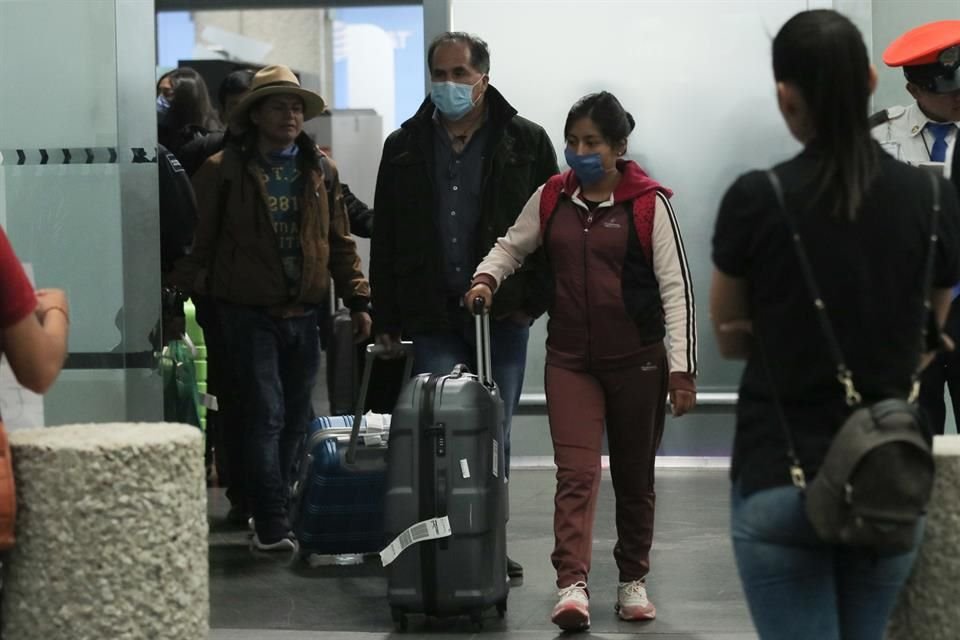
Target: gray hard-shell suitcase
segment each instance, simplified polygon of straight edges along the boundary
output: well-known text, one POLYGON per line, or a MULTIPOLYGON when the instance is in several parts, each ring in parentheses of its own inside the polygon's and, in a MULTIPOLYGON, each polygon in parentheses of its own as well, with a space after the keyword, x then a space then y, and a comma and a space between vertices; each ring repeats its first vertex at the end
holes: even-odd
POLYGON ((489 320, 485 312, 477 315, 478 375, 470 374, 462 364, 446 375, 420 374, 403 391, 392 416, 390 445, 387 456, 387 486, 384 521, 388 540, 412 537, 404 531, 418 523, 448 516, 451 536, 408 545, 387 567, 388 599, 397 630, 406 631, 408 614, 419 613, 439 617, 468 615, 476 626, 481 626, 484 610, 495 606, 500 617, 505 616, 509 585, 506 569, 506 545, 507 497, 503 437, 504 408, 499 393, 490 376, 489 320))

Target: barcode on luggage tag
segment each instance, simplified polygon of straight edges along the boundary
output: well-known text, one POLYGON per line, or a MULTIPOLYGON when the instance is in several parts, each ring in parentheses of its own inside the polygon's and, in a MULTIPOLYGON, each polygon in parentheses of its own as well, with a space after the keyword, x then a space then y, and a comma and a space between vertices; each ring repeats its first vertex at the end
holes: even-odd
POLYGON ((393 562, 400 553, 410 546, 426 540, 436 539, 451 536, 451 531, 448 516, 440 518, 435 518, 417 523, 409 527, 390 543, 380 554, 382 565, 386 566, 393 562))

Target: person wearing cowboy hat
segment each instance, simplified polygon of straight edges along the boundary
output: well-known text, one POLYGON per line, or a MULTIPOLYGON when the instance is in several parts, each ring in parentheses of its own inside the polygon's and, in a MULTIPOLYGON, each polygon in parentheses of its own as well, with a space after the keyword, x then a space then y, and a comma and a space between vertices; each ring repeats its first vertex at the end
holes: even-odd
MULTIPOLYGON (((883 60, 889 67, 902 67, 907 82, 906 89, 915 100, 913 104, 888 108, 871 116, 874 136, 888 152, 904 162, 929 168, 949 178, 960 194, 960 147, 957 143, 960 120, 960 20, 943 20, 925 24, 908 31, 892 42, 883 53, 883 60)), ((923 373, 919 403, 927 413, 933 433, 944 434, 946 411, 944 400, 944 384, 949 388, 955 417, 960 415, 960 354, 955 351, 942 351, 923 373)), ((944 331, 955 343, 960 337, 960 302, 955 289, 954 298, 944 331)))
POLYGON ((317 309, 327 295, 331 276, 337 292, 351 310, 356 341, 367 340, 372 322, 367 311, 370 291, 350 232, 336 167, 303 131, 303 122, 322 114, 325 101, 316 93, 303 89, 289 67, 271 64, 254 74, 249 93, 234 107, 229 126, 236 140, 206 161, 193 178, 200 215, 191 254, 178 264, 177 282, 190 291, 209 294, 215 299, 226 345, 232 354, 238 398, 242 398, 245 460, 254 525, 253 545, 263 551, 296 549, 286 514, 290 471, 297 446, 312 414, 311 395, 319 364, 317 309))

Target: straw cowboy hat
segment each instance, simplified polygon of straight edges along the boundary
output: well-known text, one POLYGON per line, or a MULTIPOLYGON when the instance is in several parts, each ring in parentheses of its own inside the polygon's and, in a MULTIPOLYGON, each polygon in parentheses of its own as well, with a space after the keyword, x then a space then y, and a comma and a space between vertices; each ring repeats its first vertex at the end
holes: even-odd
POLYGON ((304 121, 309 120, 321 114, 325 107, 324 101, 318 94, 302 88, 296 75, 286 65, 269 65, 258 71, 253 77, 249 91, 235 107, 231 116, 230 129, 236 133, 244 133, 251 124, 249 117, 249 109, 259 101, 271 95, 284 94, 292 94, 302 99, 304 104, 304 121))

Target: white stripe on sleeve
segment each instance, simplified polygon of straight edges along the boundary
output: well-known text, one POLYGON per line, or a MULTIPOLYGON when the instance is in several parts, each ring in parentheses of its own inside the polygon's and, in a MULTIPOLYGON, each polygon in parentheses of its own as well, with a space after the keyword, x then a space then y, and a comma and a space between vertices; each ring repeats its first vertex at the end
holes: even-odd
POLYGON ((678 223, 670 202, 664 195, 657 193, 655 206, 652 244, 654 273, 658 282, 664 312, 671 372, 697 373, 697 334, 694 293, 689 267, 678 223))

